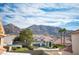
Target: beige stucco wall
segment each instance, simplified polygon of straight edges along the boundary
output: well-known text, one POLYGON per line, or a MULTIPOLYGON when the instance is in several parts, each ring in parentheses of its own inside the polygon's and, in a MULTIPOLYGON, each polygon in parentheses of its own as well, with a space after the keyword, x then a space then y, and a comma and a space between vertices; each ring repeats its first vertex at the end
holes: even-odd
POLYGON ((1 37, 0 45, 3 46, 4 42, 4 41, 1 37))
POLYGON ((72 34, 71 38, 72 36, 72 46, 73 54, 77 54, 76 55, 78 54, 79 56, 79 34, 78 33, 76 34, 72 34))

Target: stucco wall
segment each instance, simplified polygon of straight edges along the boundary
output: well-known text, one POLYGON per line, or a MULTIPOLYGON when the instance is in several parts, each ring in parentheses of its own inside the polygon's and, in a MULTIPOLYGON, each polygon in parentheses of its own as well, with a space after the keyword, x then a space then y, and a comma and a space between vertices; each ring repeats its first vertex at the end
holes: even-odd
POLYGON ((76 55, 78 54, 79 56, 79 34, 72 34, 72 46, 73 54, 77 54, 76 55))
POLYGON ((4 41, 2 37, 1 39, 1 43, 0 41, 2 47, 4 45, 4 41))

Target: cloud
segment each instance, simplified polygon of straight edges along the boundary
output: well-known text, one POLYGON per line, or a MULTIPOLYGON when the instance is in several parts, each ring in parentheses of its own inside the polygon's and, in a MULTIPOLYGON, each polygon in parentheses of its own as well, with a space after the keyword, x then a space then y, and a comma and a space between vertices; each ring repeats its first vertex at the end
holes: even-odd
MULTIPOLYGON (((49 3, 51 4, 47 3, 30 3, 22 4, 24 3, 20 4, 16 4, 18 3, 13 4, 15 3, 9 4, 10 3, 2 4, 4 3, 0 4, 0 16, 1 16, 4 23, 11 23, 21 28, 25 28, 34 24, 38 25, 42 25, 53 26, 64 27, 72 29, 73 28, 71 27, 76 28, 78 29, 77 25, 73 24, 70 25, 69 22, 70 24, 73 20, 76 24, 76 21, 79 22, 79 16, 78 18, 79 14, 79 4, 74 4, 60 3, 49 3)), ((77 24, 79 25, 78 22, 77 24)))
POLYGON ((73 21, 71 22, 70 22, 64 25, 65 28, 72 30, 72 29, 75 30, 79 28, 79 21, 73 21))
POLYGON ((65 7, 61 8, 45 8, 47 7, 39 9, 45 12, 62 12, 72 10, 72 8, 63 8, 65 7))

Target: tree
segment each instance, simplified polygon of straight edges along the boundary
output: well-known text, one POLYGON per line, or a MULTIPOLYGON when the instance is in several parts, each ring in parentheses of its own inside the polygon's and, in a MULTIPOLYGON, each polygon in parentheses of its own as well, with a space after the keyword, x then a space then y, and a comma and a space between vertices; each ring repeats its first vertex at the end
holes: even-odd
POLYGON ((61 35, 61 44, 65 44, 65 33, 66 33, 66 29, 65 28, 64 29, 61 29, 59 31, 61 35), (62 41, 62 40, 64 40, 62 41), (63 43, 62 43, 63 42, 63 43))
POLYGON ((20 40, 18 36, 14 38, 13 43, 14 45, 17 41, 20 42, 20 40))
POLYGON ((20 40, 24 42, 26 45, 27 46, 31 46, 31 44, 33 40, 33 35, 31 30, 29 29, 23 29, 25 30, 21 31, 19 36, 20 40))
POLYGON ((65 37, 66 29, 64 27, 63 32, 64 38, 63 36, 64 40, 63 38, 63 44, 65 44, 65 37))
POLYGON ((62 34, 63 36, 62 31, 63 33, 62 29, 59 29, 59 31, 61 38, 61 45, 62 43, 62 34))

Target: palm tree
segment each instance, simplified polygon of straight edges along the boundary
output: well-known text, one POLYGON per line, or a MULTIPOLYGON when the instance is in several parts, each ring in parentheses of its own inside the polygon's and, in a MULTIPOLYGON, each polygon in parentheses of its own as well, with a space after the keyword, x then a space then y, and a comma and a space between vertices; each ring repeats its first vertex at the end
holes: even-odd
POLYGON ((61 37, 61 44, 65 44, 65 35, 66 29, 64 28, 65 29, 61 29, 59 30, 61 37))
POLYGON ((59 31, 61 38, 61 45, 62 43, 62 32, 63 32, 61 28, 59 31))
POLYGON ((63 32, 63 36, 64 34, 63 40, 63 44, 65 44, 65 37, 66 29, 64 27, 63 32))

